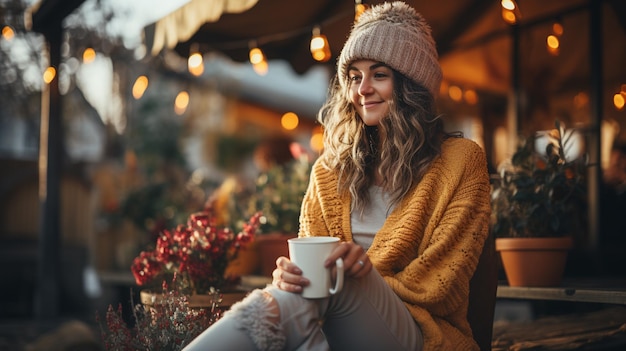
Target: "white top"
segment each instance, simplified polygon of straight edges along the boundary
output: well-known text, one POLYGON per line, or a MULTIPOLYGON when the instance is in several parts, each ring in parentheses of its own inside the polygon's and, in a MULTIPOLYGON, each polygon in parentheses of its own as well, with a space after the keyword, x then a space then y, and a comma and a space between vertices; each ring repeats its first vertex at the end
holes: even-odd
POLYGON ((388 215, 394 209, 389 207, 389 195, 381 190, 383 189, 377 186, 372 186, 369 190, 371 201, 369 205, 363 212, 363 216, 357 211, 352 211, 351 216, 351 223, 353 239, 354 242, 362 246, 366 251, 371 245, 376 234, 385 222, 388 215))

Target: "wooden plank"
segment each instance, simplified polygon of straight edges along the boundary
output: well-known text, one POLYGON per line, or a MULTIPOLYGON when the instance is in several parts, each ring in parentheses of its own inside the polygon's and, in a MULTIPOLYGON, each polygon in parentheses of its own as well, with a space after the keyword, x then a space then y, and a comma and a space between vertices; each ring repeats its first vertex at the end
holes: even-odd
POLYGON ((504 350, 566 350, 589 349, 589 347, 618 342, 626 347, 626 308, 622 306, 615 306, 605 309, 583 314, 570 314, 546 317, 529 322, 509 322, 497 323, 494 327, 492 346, 493 351, 504 350))
POLYGON ((551 300, 582 302, 602 303, 626 305, 626 289, 622 288, 587 288, 565 287, 544 288, 534 287, 513 287, 506 285, 498 285, 497 298, 526 299, 551 300))

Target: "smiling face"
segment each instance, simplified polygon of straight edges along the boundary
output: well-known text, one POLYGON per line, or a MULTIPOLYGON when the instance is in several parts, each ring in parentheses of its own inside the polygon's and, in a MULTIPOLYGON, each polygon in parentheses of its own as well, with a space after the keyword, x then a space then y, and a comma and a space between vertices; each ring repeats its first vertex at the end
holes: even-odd
POLYGON ((378 125, 382 118, 386 117, 389 113, 389 104, 392 99, 393 91, 393 72, 391 68, 382 63, 371 60, 356 60, 348 67, 349 85, 349 97, 351 102, 364 123, 369 126, 373 126, 378 125))

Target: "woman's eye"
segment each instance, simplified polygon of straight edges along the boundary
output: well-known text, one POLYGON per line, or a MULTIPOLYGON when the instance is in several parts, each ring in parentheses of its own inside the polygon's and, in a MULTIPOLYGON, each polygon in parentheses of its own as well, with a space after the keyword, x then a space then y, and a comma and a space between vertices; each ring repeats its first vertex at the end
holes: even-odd
POLYGON ((355 82, 353 81, 358 81, 362 78, 359 76, 351 76, 350 75, 349 80, 355 82))
POLYGON ((374 76, 376 77, 374 78, 384 78, 388 76, 386 73, 382 72, 376 72, 374 76))

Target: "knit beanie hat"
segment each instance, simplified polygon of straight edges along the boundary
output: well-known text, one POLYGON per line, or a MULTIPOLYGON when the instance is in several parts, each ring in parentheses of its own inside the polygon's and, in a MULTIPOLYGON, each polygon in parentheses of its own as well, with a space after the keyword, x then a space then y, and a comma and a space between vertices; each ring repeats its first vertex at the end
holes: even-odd
POLYGON ((353 26, 350 34, 339 56, 337 70, 340 83, 345 87, 348 66, 354 61, 360 59, 368 59, 384 63, 394 69, 428 89, 434 97, 438 96, 442 75, 435 43, 431 33, 431 28, 422 16, 406 3, 399 1, 376 5, 365 11, 353 26))

